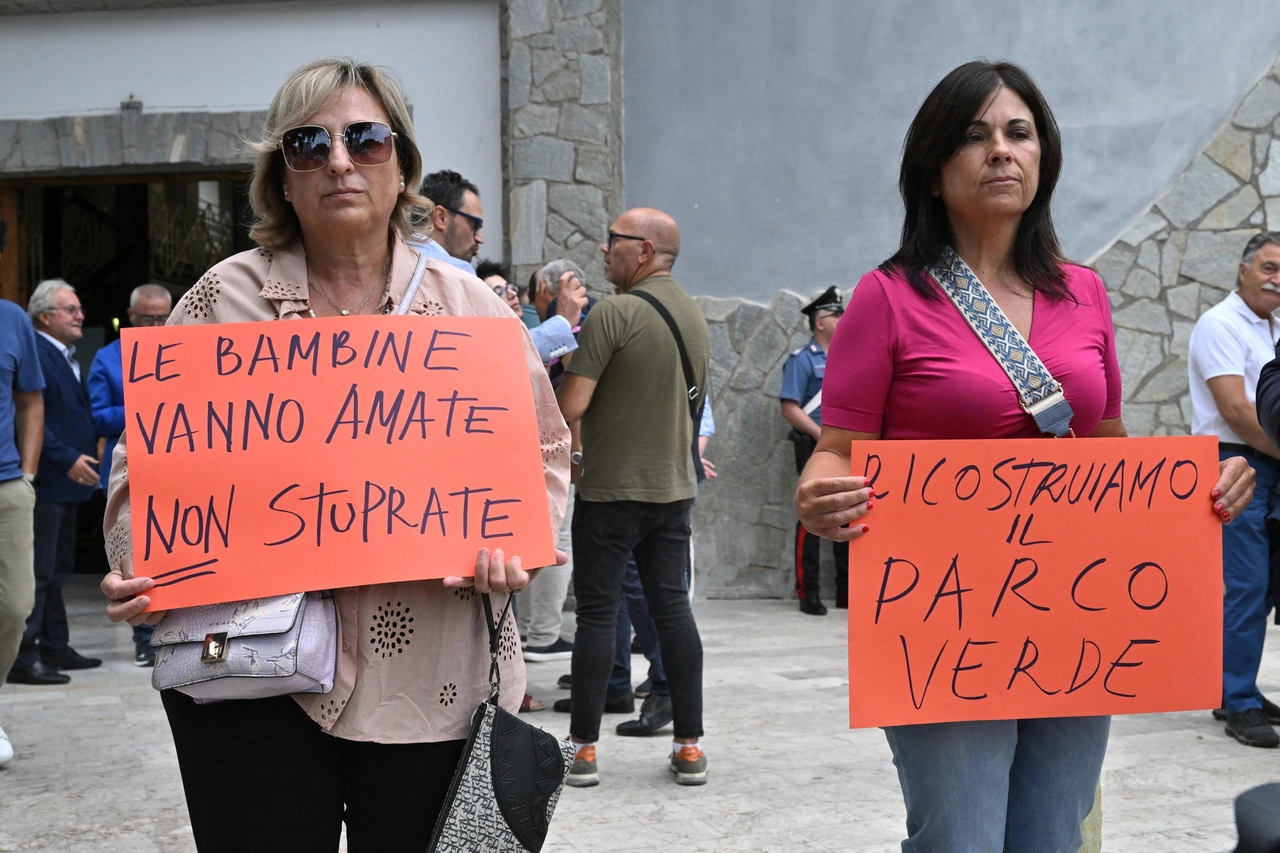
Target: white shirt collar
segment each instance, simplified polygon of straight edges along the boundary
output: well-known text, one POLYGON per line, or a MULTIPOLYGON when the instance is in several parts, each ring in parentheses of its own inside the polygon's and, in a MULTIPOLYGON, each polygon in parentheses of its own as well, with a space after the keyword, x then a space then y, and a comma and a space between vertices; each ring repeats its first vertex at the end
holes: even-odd
POLYGON ((65 353, 68 359, 74 358, 75 349, 74 345, 66 345, 47 333, 41 330, 36 330, 38 334, 42 336, 65 353))
POLYGON ((1269 317, 1261 317, 1254 312, 1242 298, 1237 291, 1232 291, 1227 298, 1234 310, 1251 323, 1257 325, 1265 325, 1270 329, 1273 318, 1269 317))

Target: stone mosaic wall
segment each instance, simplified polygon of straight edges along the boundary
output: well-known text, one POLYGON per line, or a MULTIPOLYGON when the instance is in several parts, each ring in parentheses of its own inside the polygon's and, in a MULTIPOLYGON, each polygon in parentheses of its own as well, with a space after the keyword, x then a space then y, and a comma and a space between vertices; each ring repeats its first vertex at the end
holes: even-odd
POLYGON ((1124 388, 1124 419, 1129 432, 1136 435, 1187 434, 1191 423, 1187 368, 1188 339, 1197 317, 1234 290, 1239 260, 1245 242, 1261 229, 1280 230, 1280 58, 1244 98, 1230 120, 1160 198, 1092 264, 1109 287, 1124 388))
POLYGON ((248 169, 253 165, 253 157, 240 140, 256 135, 265 119, 265 111, 212 113, 204 112, 144 112, 141 101, 124 101, 118 113, 45 119, 0 120, 0 178, 75 174, 112 174, 150 172, 206 171, 219 168, 248 169))
POLYGON ((544 263, 557 258, 572 258, 588 273, 588 286, 605 293, 600 248, 610 222, 621 212, 622 188, 621 127, 621 16, 619 0, 503 0, 501 13, 504 91, 504 186, 509 226, 507 257, 521 282, 544 263))
POLYGON ((791 572, 795 520, 793 498, 796 482, 793 446, 786 438, 789 428, 781 418, 779 399, 782 366, 789 354, 809 341, 808 322, 799 309, 812 298, 781 290, 768 306, 740 299, 696 297, 710 327, 712 357, 710 383, 717 432, 706 453, 720 471, 717 479, 704 483, 695 506, 694 523, 698 597, 721 598, 787 597, 795 585, 791 572))

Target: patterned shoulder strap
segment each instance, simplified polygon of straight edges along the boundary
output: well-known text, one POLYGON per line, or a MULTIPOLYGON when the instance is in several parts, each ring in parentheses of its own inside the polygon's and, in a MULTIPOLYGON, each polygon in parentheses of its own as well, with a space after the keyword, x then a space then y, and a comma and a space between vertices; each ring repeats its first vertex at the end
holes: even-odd
POLYGON ((966 263, 951 247, 947 247, 942 259, 929 269, 929 273, 954 304, 966 322, 1008 376, 1017 392, 1022 408, 1031 415, 1042 432, 1061 438, 1069 434, 1073 412, 1063 393, 1062 386, 1051 374, 966 263))

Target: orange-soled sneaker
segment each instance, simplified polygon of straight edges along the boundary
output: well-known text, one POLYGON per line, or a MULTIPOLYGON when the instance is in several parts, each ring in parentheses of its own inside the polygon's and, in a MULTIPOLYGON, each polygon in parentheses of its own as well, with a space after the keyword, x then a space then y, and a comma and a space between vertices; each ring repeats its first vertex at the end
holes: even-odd
POLYGON ((566 785, 574 787, 591 787, 599 784, 596 757, 596 750, 594 744, 586 744, 578 747, 571 770, 565 781, 566 785))
POLYGON ((702 785, 707 783, 707 758, 696 744, 686 744, 677 752, 672 752, 670 768, 676 775, 676 783, 682 785, 702 785))

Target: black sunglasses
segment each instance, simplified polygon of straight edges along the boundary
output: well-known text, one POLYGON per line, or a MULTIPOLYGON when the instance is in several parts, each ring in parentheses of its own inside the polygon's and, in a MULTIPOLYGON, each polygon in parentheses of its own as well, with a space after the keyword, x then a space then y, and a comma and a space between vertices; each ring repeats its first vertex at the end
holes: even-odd
MULTIPOLYGON (((292 171, 303 172, 315 171, 325 167, 329 163, 333 140, 328 130, 320 126, 307 125, 289 129, 282 135, 280 145, 286 166, 292 171)), ((396 134, 387 124, 375 121, 360 121, 349 124, 343 131, 342 138, 349 159, 355 164, 361 166, 377 166, 387 163, 392 156, 396 134)))
POLYGON ((474 233, 481 231, 483 227, 483 219, 450 207, 440 205, 442 208, 466 219, 470 224, 474 233))
POLYGON ((612 252, 614 240, 622 239, 639 241, 643 241, 649 238, 636 235, 631 235, 608 231, 607 241, 606 245, 608 250, 612 252))

